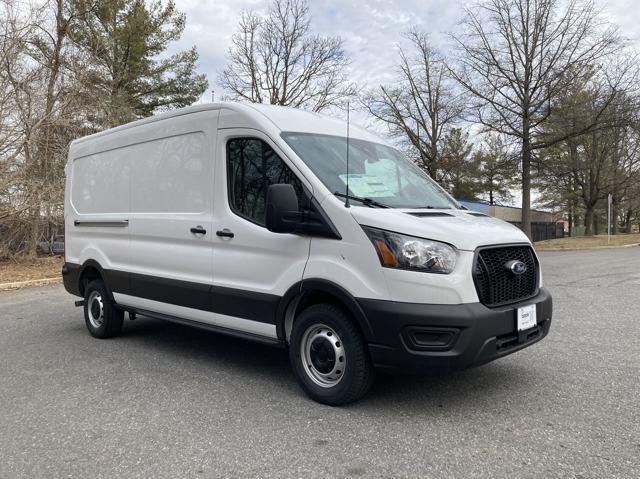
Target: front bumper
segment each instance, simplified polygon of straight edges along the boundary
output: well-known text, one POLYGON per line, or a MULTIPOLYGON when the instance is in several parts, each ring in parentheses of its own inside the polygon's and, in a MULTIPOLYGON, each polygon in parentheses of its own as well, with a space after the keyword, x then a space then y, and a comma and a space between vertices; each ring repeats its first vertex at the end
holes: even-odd
POLYGON ((541 288, 537 296, 522 302, 495 308, 489 308, 479 303, 452 305, 442 305, 407 303, 366 299, 359 300, 373 331, 374 338, 369 344, 371 358, 377 368, 405 372, 443 373, 481 365, 529 346, 544 338, 549 332, 552 315, 552 297, 546 289, 541 288), (518 333, 516 325, 516 311, 519 306, 536 304, 537 327, 518 333))

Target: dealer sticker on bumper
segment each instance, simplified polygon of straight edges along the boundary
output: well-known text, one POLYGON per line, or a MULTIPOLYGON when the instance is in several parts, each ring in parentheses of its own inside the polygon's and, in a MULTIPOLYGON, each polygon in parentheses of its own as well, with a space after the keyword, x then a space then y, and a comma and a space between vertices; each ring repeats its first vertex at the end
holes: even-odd
POLYGON ((536 326, 537 325, 536 314, 536 305, 529 305, 517 309, 517 330, 522 331, 527 330, 536 326))

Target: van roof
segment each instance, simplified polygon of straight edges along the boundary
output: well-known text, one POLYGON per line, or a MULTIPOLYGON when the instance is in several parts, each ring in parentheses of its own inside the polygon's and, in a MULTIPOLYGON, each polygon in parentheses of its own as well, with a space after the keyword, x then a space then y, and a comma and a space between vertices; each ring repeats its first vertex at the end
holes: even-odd
MULTIPOLYGON (((75 145, 85 141, 99 138, 139 126, 153 123, 162 120, 198 112, 223 109, 227 109, 247 116, 257 120, 267 121, 278 130, 285 131, 315 133, 339 136, 346 136, 346 122, 342 120, 322 114, 294 108, 267 104, 232 102, 218 102, 187 107, 174 110, 138 120, 74 140, 71 145, 75 145)), ((350 124, 350 134, 353 138, 362 139, 379 143, 387 144, 387 142, 357 125, 350 124)))

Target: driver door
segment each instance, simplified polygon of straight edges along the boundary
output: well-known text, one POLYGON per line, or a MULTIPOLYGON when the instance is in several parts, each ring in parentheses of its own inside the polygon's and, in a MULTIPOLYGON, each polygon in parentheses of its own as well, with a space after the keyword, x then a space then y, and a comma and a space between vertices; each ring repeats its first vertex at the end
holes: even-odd
POLYGON ((276 310, 280 300, 289 288, 302 280, 303 272, 309 256, 310 237, 291 234, 279 234, 268 231, 265 226, 266 191, 269 185, 279 183, 291 183, 296 190, 299 198, 303 197, 303 184, 311 192, 311 187, 271 140, 259 131, 251 129, 218 129, 217 152, 214 197, 213 303, 218 314, 216 320, 218 325, 247 333, 276 338, 276 310))

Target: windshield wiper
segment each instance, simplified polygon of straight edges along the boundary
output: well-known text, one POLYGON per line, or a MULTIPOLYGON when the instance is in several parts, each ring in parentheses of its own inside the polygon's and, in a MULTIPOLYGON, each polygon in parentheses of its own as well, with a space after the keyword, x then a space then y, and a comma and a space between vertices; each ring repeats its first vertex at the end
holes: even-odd
POLYGON ((390 206, 385 204, 366 197, 361 197, 343 194, 344 193, 334 192, 334 195, 343 198, 347 198, 351 200, 361 201, 365 206, 371 207, 388 208, 393 208, 390 206))

